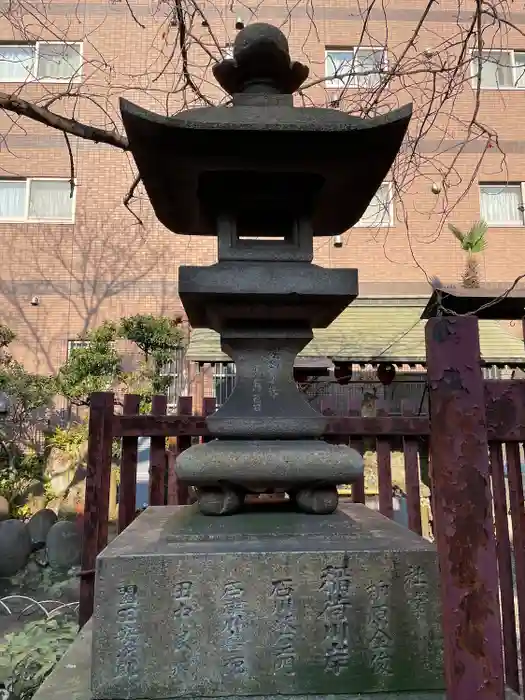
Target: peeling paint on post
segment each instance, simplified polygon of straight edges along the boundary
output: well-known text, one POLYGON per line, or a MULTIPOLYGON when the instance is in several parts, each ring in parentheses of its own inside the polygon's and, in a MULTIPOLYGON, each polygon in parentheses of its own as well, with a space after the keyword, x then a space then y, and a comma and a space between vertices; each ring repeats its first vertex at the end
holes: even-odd
POLYGON ((434 527, 438 548, 442 591, 445 669, 448 700, 501 700, 504 696, 504 682, 496 556, 489 476, 489 465, 484 390, 481 368, 478 325, 476 317, 437 317, 429 320, 426 327, 427 364, 430 399, 430 441, 434 519, 434 527))

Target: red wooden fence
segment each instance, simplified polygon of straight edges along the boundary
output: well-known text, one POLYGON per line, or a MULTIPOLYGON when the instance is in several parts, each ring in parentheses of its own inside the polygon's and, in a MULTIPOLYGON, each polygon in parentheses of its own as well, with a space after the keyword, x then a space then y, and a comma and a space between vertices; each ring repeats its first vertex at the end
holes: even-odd
MULTIPOLYGON (((420 465, 423 454, 431 455, 432 506, 441 577, 446 681, 449 700, 503 700, 503 682, 515 690, 525 687, 525 677, 519 678, 519 666, 525 670, 525 515, 519 444, 525 442, 525 381, 482 381, 477 323, 474 317, 442 317, 429 320, 426 327, 430 418, 413 415, 365 417, 356 414, 327 417, 326 440, 348 443, 363 452, 365 439, 375 438, 378 468, 380 513, 393 518, 392 495, 391 442, 402 438, 409 528, 421 535, 420 465), (519 604, 521 665, 518 656, 515 595, 519 604), (512 544, 508 514, 511 510, 512 544), (505 463, 508 471, 508 490, 504 470, 505 463)), ((186 504, 189 490, 177 481, 173 466, 176 453, 165 449, 166 437, 177 437, 177 452, 188 448, 194 440, 210 440, 204 417, 215 410, 214 399, 205 399, 200 415, 194 415, 191 397, 180 398, 177 415, 166 415, 166 397, 154 397, 151 415, 138 415, 138 396, 126 396, 122 414, 114 413, 114 396, 109 393, 93 394, 91 401, 80 616, 83 625, 92 613, 95 557, 107 543, 109 491, 112 439, 122 438, 119 511, 119 531, 134 519, 138 437, 151 436, 150 469, 150 504, 186 504)), ((352 487, 353 501, 364 502, 364 483, 352 487)))

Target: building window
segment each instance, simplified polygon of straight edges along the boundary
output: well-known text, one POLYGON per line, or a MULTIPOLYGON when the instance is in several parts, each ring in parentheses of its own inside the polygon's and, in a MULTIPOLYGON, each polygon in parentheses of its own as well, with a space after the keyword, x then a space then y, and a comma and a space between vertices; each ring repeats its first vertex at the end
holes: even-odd
POLYGON ((160 368, 160 376, 170 378, 166 388, 168 409, 172 410, 176 409, 178 400, 180 396, 184 395, 187 388, 187 368, 185 358, 185 349, 182 347, 175 350, 173 357, 170 361, 160 368))
POLYGON ((512 88, 525 89, 525 51, 501 50, 491 50, 489 51, 473 52, 472 57, 472 73, 474 80, 474 87, 477 87, 479 65, 478 56, 481 56, 481 72, 480 87, 484 89, 507 89, 512 88))
POLYGON ((74 217, 75 197, 75 187, 71 192, 71 182, 67 179, 33 178, 0 178, 0 221, 23 221, 71 223, 74 217))
POLYGON ((480 205, 481 217, 491 226, 524 226, 523 183, 501 184, 494 184, 480 184, 480 205))
POLYGON ((236 371, 235 364, 231 362, 217 362, 213 367, 213 372, 214 388, 217 408, 224 404, 233 391, 235 385, 236 375, 236 371))
POLYGON ((377 86, 380 81, 381 73, 386 69, 386 51, 382 48, 354 47, 347 49, 327 49, 325 53, 325 67, 326 87, 331 88, 371 88, 377 86))
POLYGON ((392 188, 391 183, 383 183, 372 199, 364 214, 356 224, 359 227, 369 227, 388 226, 393 223, 393 207, 392 188))
POLYGON ((80 79, 82 62, 82 44, 65 42, 37 42, 35 43, 0 44, 0 82, 24 82, 34 80, 46 82, 67 82, 80 79))
POLYGON ((89 345, 89 341, 85 340, 73 339, 72 340, 68 340, 67 345, 67 358, 69 359, 74 351, 80 349, 87 347, 89 345))
POLYGON ((223 50, 224 59, 233 59, 233 57, 234 49, 233 44, 226 44, 223 50))

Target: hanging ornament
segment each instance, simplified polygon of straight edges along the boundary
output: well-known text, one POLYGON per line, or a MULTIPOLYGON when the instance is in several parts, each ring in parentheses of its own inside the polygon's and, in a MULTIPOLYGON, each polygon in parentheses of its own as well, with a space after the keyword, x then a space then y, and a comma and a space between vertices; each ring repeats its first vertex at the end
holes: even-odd
POLYGON ((393 364, 387 363, 382 363, 378 365, 377 372, 377 377, 381 383, 385 386, 390 385, 393 381, 396 375, 396 370, 393 364))

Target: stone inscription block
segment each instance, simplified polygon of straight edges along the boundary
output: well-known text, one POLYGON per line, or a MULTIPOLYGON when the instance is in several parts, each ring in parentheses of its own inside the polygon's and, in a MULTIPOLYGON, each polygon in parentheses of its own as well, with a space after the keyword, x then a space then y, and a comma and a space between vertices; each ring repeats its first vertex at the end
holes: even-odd
POLYGON ((374 512, 357 505, 344 514, 316 518, 291 514, 267 516, 264 526, 240 515, 232 517, 225 530, 198 536, 199 524, 192 509, 150 509, 104 551, 98 560, 93 645, 92 689, 95 700, 139 699, 158 700, 186 696, 309 695, 439 691, 443 688, 441 631, 436 556, 433 546, 374 512), (165 536, 166 522, 173 532, 173 512, 180 527, 172 539, 165 536))

